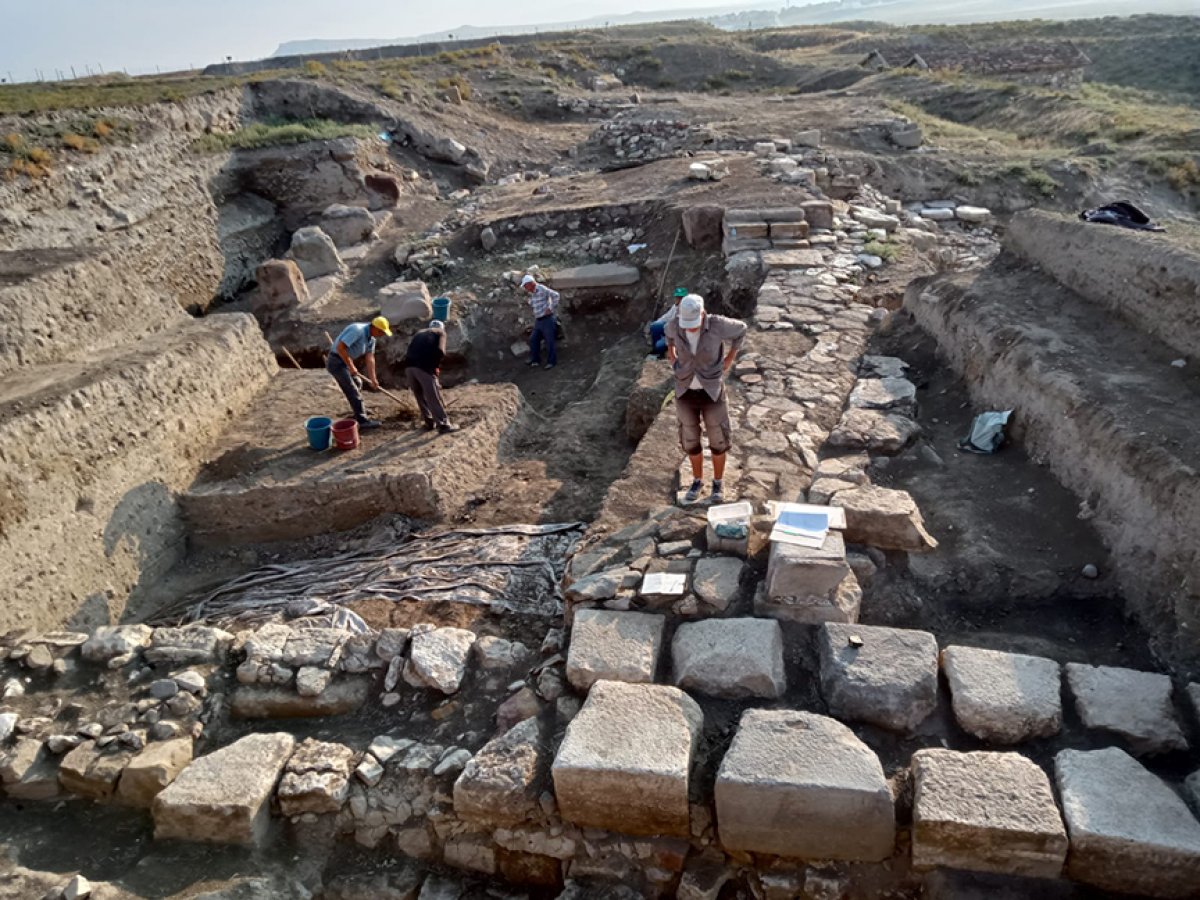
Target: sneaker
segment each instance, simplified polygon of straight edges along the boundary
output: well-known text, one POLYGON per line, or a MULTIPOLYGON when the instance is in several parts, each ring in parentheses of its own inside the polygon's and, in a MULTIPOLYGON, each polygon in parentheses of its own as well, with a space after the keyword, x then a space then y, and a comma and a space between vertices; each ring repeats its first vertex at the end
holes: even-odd
POLYGON ((459 431, 461 427, 448 423, 437 426, 437 431, 442 434, 451 433, 459 431))
POLYGON ((539 366, 540 362, 536 360, 531 360, 526 364, 530 367, 534 367, 535 368, 539 366))
POLYGON ((425 431, 433 431, 435 427, 435 422, 432 420, 425 420, 423 426, 425 431))
POLYGON ((713 505, 718 505, 724 502, 723 491, 723 486, 722 482, 718 480, 714 480, 713 482, 710 500, 713 505))
POLYGON ((684 498, 684 502, 690 504, 696 502, 703 488, 703 483, 702 479, 695 479, 686 493, 684 498))
POLYGON ((380 420, 368 419, 357 420, 360 430, 369 430, 382 427, 383 423, 380 420))
POLYGON ((550 370, 556 367, 554 363, 547 363, 544 367, 545 370, 550 370))

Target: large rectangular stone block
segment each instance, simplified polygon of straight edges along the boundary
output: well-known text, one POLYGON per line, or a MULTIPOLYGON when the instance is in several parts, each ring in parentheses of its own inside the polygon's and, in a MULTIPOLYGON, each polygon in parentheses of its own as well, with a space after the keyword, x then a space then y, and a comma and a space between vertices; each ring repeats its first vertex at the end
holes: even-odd
POLYGON ((1177 794, 1166 784, 1121 749, 1112 747, 1093 751, 1061 750, 1055 760, 1056 777, 1070 840, 1066 873, 1073 879, 1108 890, 1165 898, 1195 898, 1200 887, 1200 825, 1177 794))
POLYGON ((576 689, 585 692, 597 681, 604 680, 634 683, 649 683, 655 680, 665 620, 661 615, 636 612, 581 609, 575 613, 566 667, 567 678, 576 689))
POLYGON ((807 859, 879 861, 892 855, 895 837, 894 803, 878 757, 845 726, 831 718, 801 711, 750 709, 744 713, 731 746, 723 760, 717 776, 715 791, 718 831, 721 844, 727 849, 807 859))
POLYGON ((691 765, 704 718, 697 703, 677 688, 655 685, 636 685, 602 681, 595 683, 583 707, 570 724, 551 769, 555 791, 562 818, 579 825, 638 835, 690 835, 688 796, 691 765))
POLYGON ((1139 755, 1187 749, 1188 743, 1180 725, 1172 699, 1173 687, 1170 677, 1161 674, 1114 667, 1067 663, 1066 672, 1079 716, 1087 727, 1113 732, 1126 739, 1135 753, 1139 755))
POLYGON ((954 712, 959 725, 966 731, 984 740, 1005 744, 1015 744, 1032 738, 1053 736, 1061 729, 1062 718, 1060 665, 1055 661, 1045 658, 953 645, 942 652, 942 666, 950 687, 954 712))
POLYGON ((922 631, 872 626, 829 623, 822 626, 819 635, 821 690, 832 714, 851 721, 866 722, 897 732, 911 731, 937 707, 938 646, 933 635, 922 631))
POLYGON ((1032 761, 1016 753, 960 752, 928 748, 914 754, 913 866, 919 868, 946 867, 1021 876, 1052 878, 1060 876, 1068 851, 1067 835, 1046 774, 1032 761))
POLYGON ((825 596, 835 590, 851 571, 847 562, 844 539, 839 531, 830 530, 822 547, 818 549, 780 542, 771 542, 766 582, 768 594, 771 598, 817 596, 825 596))
POLYGON ((216 843, 255 844, 264 836, 269 818, 269 801, 285 764, 293 751, 295 740, 289 733, 250 735, 198 759, 182 771, 175 780, 155 797, 152 808, 156 837, 216 843))
POLYGON ((547 281, 555 290, 566 290, 625 286, 636 284, 641 277, 638 267, 612 263, 600 263, 559 270, 547 276, 547 281))
POLYGON ((681 688, 710 696, 734 699, 753 697, 773 698, 781 696, 786 690, 782 629, 775 620, 754 618, 710 619, 682 624, 676 632, 672 645, 673 680, 681 688))

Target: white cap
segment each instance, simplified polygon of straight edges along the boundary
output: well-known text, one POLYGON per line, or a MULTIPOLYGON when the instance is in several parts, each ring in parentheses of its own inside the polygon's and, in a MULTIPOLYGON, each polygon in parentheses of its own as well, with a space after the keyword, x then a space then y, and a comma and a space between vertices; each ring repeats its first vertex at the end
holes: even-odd
POLYGON ((681 300, 678 310, 678 327, 685 329, 698 328, 701 324, 704 312, 704 300, 702 296, 695 294, 688 294, 681 300))
POLYGON ((443 321, 434 319, 436 320, 431 321, 428 327, 433 330, 444 331, 445 327, 443 321))
POLYGON ((526 274, 522 279, 521 284, 521 288, 536 283, 536 279, 532 275, 526 274))

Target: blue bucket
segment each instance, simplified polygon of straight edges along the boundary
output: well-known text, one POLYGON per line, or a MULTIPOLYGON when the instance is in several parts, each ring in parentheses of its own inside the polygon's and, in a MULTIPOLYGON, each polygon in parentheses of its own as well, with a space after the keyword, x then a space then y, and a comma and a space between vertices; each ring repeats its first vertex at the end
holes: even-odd
POLYGON ((309 418, 305 423, 310 449, 321 451, 329 449, 332 439, 332 419, 328 417, 319 416, 309 418))
POLYGON ((446 297, 437 297, 432 302, 433 316, 436 321, 448 322, 451 305, 451 300, 446 297))

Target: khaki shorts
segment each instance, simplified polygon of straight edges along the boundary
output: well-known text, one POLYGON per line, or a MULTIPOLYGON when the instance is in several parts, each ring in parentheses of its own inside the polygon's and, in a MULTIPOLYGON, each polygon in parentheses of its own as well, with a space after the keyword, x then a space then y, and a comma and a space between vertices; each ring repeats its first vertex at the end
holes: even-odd
POLYGON ((701 420, 712 454, 723 454, 731 447, 731 429, 724 391, 715 402, 706 391, 691 389, 676 398, 676 412, 679 425, 679 434, 681 449, 690 456, 702 453, 701 434, 701 420))

